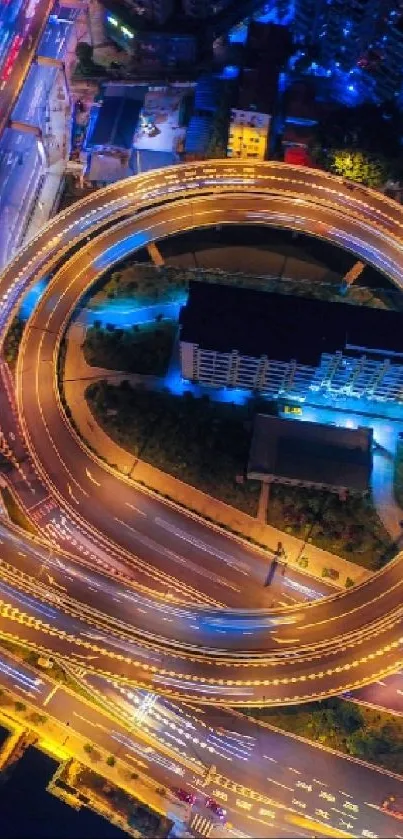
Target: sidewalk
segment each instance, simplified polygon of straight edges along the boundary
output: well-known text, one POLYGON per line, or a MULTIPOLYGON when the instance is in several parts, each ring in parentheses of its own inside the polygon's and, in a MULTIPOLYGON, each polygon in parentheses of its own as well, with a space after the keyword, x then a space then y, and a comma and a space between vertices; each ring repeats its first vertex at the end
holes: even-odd
POLYGON ((338 574, 337 580, 325 579, 336 587, 345 588, 348 579, 357 584, 370 577, 372 573, 349 561, 304 542, 256 519, 222 502, 142 461, 137 459, 114 443, 96 422, 86 402, 85 393, 89 383, 103 378, 116 384, 122 379, 131 379, 127 375, 90 367, 86 364, 82 350, 85 333, 83 325, 76 321, 68 332, 64 379, 65 399, 71 411, 72 418, 82 438, 88 442, 93 450, 102 454, 107 462, 130 480, 162 495, 167 503, 177 504, 186 509, 188 513, 208 519, 210 528, 219 527, 224 528, 229 536, 235 539, 243 537, 259 544, 262 549, 276 550, 280 540, 287 555, 287 564, 317 579, 324 579, 323 569, 331 569, 338 574))

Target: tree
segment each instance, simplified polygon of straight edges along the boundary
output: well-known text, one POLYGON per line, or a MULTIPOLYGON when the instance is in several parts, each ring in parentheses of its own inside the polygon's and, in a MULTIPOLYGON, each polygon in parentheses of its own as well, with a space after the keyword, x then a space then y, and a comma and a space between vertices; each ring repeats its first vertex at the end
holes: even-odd
POLYGON ((91 69, 93 64, 93 48, 88 42, 82 41, 77 43, 75 50, 75 54, 79 62, 84 69, 91 69))
POLYGON ((93 746, 91 743, 85 743, 83 750, 89 755, 91 755, 93 752, 94 747, 93 746))
POLYGON ((22 338, 24 327, 24 323, 18 315, 13 320, 10 328, 7 333, 4 344, 4 352, 5 358, 8 363, 13 365, 16 361, 18 354, 19 346, 22 338))
POLYGON ((349 180, 371 187, 377 187, 383 184, 386 180, 387 175, 386 168, 384 161, 380 158, 365 152, 354 149, 338 149, 330 152, 327 157, 327 168, 334 173, 340 175, 349 180))
POLYGON ((364 721, 362 714, 358 706, 353 703, 344 701, 337 704, 334 710, 337 723, 341 726, 348 735, 352 734, 363 727, 364 721))
POLYGON ((39 725, 39 724, 43 724, 47 721, 47 716, 34 711, 31 715, 31 719, 33 723, 39 725))
POLYGON ((106 760, 107 765, 111 767, 113 767, 115 764, 116 763, 116 759, 113 755, 109 755, 106 760))
POLYGON ((362 729, 359 729, 352 734, 347 740, 347 745, 349 753, 357 757, 361 757, 367 759, 372 759, 377 756, 379 745, 379 740, 377 734, 371 731, 366 731, 362 729))
POLYGON ((15 709, 19 712, 23 712, 26 710, 26 706, 23 702, 19 701, 16 701, 15 704, 15 709))

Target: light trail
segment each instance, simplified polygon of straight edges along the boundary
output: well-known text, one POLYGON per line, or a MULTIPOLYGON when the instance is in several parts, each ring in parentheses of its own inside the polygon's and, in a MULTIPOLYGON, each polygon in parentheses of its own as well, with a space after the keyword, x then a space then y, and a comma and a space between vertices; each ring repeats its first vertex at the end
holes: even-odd
MULTIPOLYGON (((211 537, 194 536, 162 515, 146 516, 140 528, 125 509, 137 499, 132 487, 114 476, 76 440, 57 402, 57 380, 38 376, 43 359, 56 356, 62 332, 76 303, 102 271, 131 250, 175 231, 221 223, 247 223, 248 214, 261 208, 263 224, 296 225, 331 241, 344 237, 353 252, 365 247, 368 259, 399 285, 403 272, 403 210, 383 196, 364 189, 351 193, 334 177, 280 164, 256 164, 220 161, 207 166, 203 163, 149 173, 107 188, 60 214, 21 252, 0 278, 1 322, 5 327, 25 288, 46 273, 50 283, 23 333, 17 370, 19 418, 34 464, 52 499, 78 526, 86 525, 101 545, 115 550, 136 543, 136 548, 175 562, 177 575, 189 573, 190 564, 155 539, 155 524, 168 534, 226 566, 226 578, 232 572, 244 574, 248 564, 232 556, 232 549, 211 545, 211 537), (92 518, 104 502, 104 479, 115 488, 121 514, 92 518), (76 256, 67 252, 71 244, 81 246, 76 256), (107 219, 112 225, 101 230, 107 219), (154 526, 153 538, 146 533, 154 526), (38 375, 32 377, 32 364, 38 375), (88 478, 83 489, 83 474, 88 478)), ((283 610, 192 610, 192 617, 179 616, 165 606, 158 616, 158 631, 149 647, 145 631, 142 650, 157 649, 167 663, 157 671, 143 658, 142 672, 125 677, 141 684, 155 685, 167 694, 202 702, 221 697, 227 703, 253 703, 298 702, 353 688, 402 665, 400 558, 363 585, 329 599, 283 610), (274 626, 277 636, 269 638, 274 626)), ((121 637, 122 665, 102 648, 97 665, 123 679, 128 639, 121 637)), ((86 584, 95 602, 103 595, 98 586, 86 584)), ((137 573, 149 573, 150 561, 138 560, 137 573)), ((210 570, 203 575, 196 564, 199 586, 213 575, 210 570)), ((108 617, 108 637, 114 646, 116 634, 108 617)), ((104 605, 90 617, 100 622, 104 605)), ((314 599, 317 592, 308 585, 306 592, 314 599)), ((112 604, 126 595, 116 592, 112 604)), ((80 592, 74 598, 82 610, 80 592)), ((112 507, 115 493, 109 494, 112 507)))

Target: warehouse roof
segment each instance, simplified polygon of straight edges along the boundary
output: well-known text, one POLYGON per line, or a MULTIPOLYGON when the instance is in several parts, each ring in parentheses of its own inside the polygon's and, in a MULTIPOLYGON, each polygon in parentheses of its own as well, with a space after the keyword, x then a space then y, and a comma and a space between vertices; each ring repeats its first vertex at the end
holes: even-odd
POLYGON ((372 429, 368 428, 350 429, 310 422, 278 418, 261 414, 256 414, 248 468, 248 478, 295 481, 308 485, 325 486, 334 490, 345 489, 355 492, 363 493, 368 490, 372 465, 372 429))
MULTIPOLYGON (((197 344, 204 349, 226 352, 238 350, 241 355, 256 357, 264 355, 273 360, 284 361, 296 360, 303 365, 316 366, 323 352, 331 354, 338 350, 357 347, 383 354, 403 353, 403 314, 386 310, 254 290, 222 284, 201 283, 197 281, 190 283, 188 302, 181 312, 181 341, 197 344)), ((403 361, 397 357, 394 361, 403 361)))

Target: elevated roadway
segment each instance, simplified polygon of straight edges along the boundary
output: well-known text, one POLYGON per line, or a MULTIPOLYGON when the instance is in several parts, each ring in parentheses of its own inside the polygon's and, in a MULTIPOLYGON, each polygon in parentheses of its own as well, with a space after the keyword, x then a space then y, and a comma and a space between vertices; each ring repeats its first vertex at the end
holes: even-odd
MULTIPOLYGON (((266 163, 252 166, 239 162, 218 161, 157 171, 113 185, 58 215, 15 259, 0 278, 0 323, 3 333, 26 287, 40 279, 48 280, 48 288, 26 326, 16 370, 19 415, 29 450, 45 486, 72 520, 89 525, 100 542, 120 549, 146 568, 151 538, 160 544, 159 571, 195 583, 192 565, 173 565, 167 539, 181 539, 188 529, 187 519, 167 528, 156 505, 155 513, 140 520, 135 514, 141 495, 128 480, 117 476, 82 445, 66 419, 60 402, 56 374, 58 350, 64 329, 78 301, 104 271, 133 251, 179 231, 218 224, 266 224, 304 231, 345 247, 401 285, 403 208, 374 192, 348 186, 333 176, 281 164, 266 163)), ((47 628, 32 621, 29 630, 31 642, 73 658, 78 655, 90 669, 188 701, 251 705, 299 702, 334 694, 368 683, 402 666, 402 557, 364 584, 346 593, 285 611, 255 610, 252 591, 245 610, 214 610, 202 607, 175 613, 174 607, 155 608, 148 624, 143 604, 120 624, 121 612, 96 589, 90 596, 93 613, 89 614, 83 585, 72 593, 73 604, 62 597, 52 607, 55 613, 47 628)), ((222 575, 229 578, 247 572, 252 559, 223 535, 218 546, 209 530, 198 525, 203 535, 188 539, 187 551, 201 554, 208 542, 222 562, 222 575)), ((3 611, 2 629, 11 633, 20 608, 14 602, 15 613, 3 611)), ((30 590, 40 601, 48 596, 30 581, 30 590)), ((28 634, 26 621, 22 620, 22 633, 28 634)))
MULTIPOLYGON (((10 28, 14 37, 10 44, 10 48, 4 59, 0 83, 0 135, 4 131, 13 108, 17 100, 34 58, 49 16, 55 0, 39 0, 36 4, 26 2, 20 3, 18 13, 10 28), (17 53, 13 58, 13 49, 17 53), (33 13, 28 18, 31 9, 33 13), (18 51, 15 47, 18 42, 18 51)), ((6 16, 5 25, 10 24, 6 16)), ((13 3, 9 6, 12 11, 13 3)))

